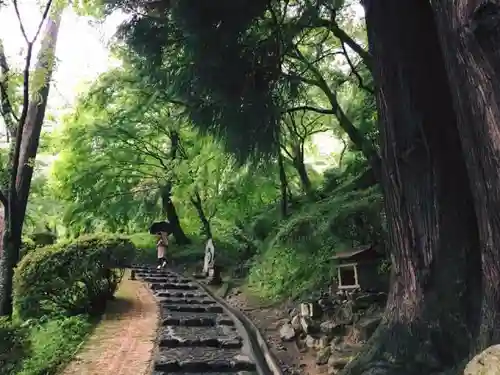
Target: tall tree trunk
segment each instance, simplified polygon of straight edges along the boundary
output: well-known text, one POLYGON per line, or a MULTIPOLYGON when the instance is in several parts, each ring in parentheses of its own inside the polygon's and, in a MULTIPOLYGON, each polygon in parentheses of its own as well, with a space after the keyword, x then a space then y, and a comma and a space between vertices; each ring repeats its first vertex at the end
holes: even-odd
POLYGON ((481 245, 483 292, 481 320, 481 330, 477 348, 482 349, 492 344, 500 344, 500 4, 496 1, 457 0, 453 1, 431 0, 438 24, 439 33, 458 120, 458 127, 473 192, 481 245))
POLYGON ((288 183, 282 155, 281 150, 279 150, 278 157, 279 178, 280 180, 281 202, 281 214, 283 218, 288 217, 288 193, 287 195, 288 187, 288 183))
POLYGON ((2 235, 2 255, 0 259, 0 316, 12 316, 12 285, 14 269, 19 259, 22 232, 35 160, 38 148, 39 140, 43 123, 54 63, 55 52, 63 7, 59 7, 48 17, 45 31, 34 74, 43 74, 43 80, 40 87, 35 87, 35 92, 29 101, 21 137, 16 137, 16 147, 19 147, 18 154, 14 152, 12 173, 15 178, 9 187, 10 192, 9 199, 5 215, 5 223, 2 235))
POLYGON ((456 119, 430 3, 417 0, 365 0, 365 6, 369 41, 374 63, 374 75, 378 88, 382 158, 382 185, 384 190, 393 272, 391 287, 383 321, 360 356, 346 367, 344 374, 387 374, 424 375, 445 370, 468 356, 471 336, 478 328, 477 315, 481 284, 479 242, 473 202, 456 125, 456 119))
POLYGON ((171 187, 168 183, 161 191, 162 207, 165 214, 168 220, 172 226, 172 234, 175 239, 177 244, 182 245, 190 244, 191 240, 188 238, 183 230, 175 207, 171 199, 171 187))
POLYGON ((191 201, 197 212, 201 223, 202 225, 203 234, 205 235, 207 240, 212 238, 212 235, 210 222, 207 217, 204 211, 203 207, 203 203, 200 195, 198 191, 197 189, 193 197, 191 197, 191 201))
POLYGON ((300 179, 303 190, 306 195, 311 196, 312 194, 312 186, 306 167, 304 160, 304 156, 303 147, 299 144, 295 149, 293 163, 296 169, 300 179))

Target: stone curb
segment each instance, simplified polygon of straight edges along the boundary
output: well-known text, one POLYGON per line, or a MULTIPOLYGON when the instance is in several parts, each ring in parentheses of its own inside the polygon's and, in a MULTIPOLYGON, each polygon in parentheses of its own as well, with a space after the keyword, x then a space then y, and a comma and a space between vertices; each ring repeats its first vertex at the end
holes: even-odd
POLYGON ((231 306, 224 300, 217 296, 204 284, 195 280, 192 282, 197 284, 212 298, 217 302, 234 321, 241 333, 250 344, 249 349, 256 363, 256 365, 259 375, 283 375, 281 369, 261 333, 258 329, 248 317, 238 309, 231 306), (254 350, 255 347, 259 348, 259 351, 254 350))

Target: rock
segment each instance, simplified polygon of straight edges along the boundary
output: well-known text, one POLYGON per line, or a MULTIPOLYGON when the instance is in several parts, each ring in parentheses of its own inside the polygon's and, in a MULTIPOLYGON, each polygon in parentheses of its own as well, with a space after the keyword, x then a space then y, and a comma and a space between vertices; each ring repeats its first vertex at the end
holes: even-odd
POLYGON ((327 364, 328 362, 328 367, 334 368, 337 369, 342 369, 350 362, 351 358, 348 356, 343 356, 338 354, 334 354, 329 357, 327 364))
POLYGON ((289 310, 289 314, 291 318, 293 318, 299 315, 300 313, 300 312, 297 308, 293 308, 289 310))
POLYGON ((347 301, 341 305, 338 309, 336 315, 336 321, 338 322, 342 322, 344 325, 351 324, 354 318, 353 303, 352 301, 347 301))
POLYGON ((323 365, 327 364, 330 357, 331 351, 330 346, 329 348, 328 346, 318 351, 316 358, 316 364, 319 365, 323 365))
POLYGON ((321 350, 327 347, 329 347, 329 338, 325 336, 321 337, 317 340, 317 348, 321 350))
POLYGON ((296 335, 296 333, 294 329, 290 323, 285 323, 280 329, 280 336, 283 341, 290 341, 294 339, 296 335))
POLYGON ((334 321, 326 321, 321 323, 319 328, 322 333, 329 336, 340 333, 342 326, 337 323, 334 321))
POLYGON ((474 357, 468 364, 465 368, 464 375, 500 375, 500 345, 495 345, 488 348, 474 357))
POLYGON ((317 331, 316 326, 315 326, 313 321, 310 317, 306 316, 302 316, 301 318, 300 316, 300 324, 302 328, 303 332, 308 333, 314 333, 317 331))
POLYGON ((312 335, 307 335, 305 341, 305 345, 309 348, 315 348, 317 345, 317 339, 311 336, 312 335))
POLYGON ((291 321, 291 324, 295 331, 298 332, 302 330, 301 321, 301 317, 298 315, 297 315, 293 317, 291 321))
POLYGON ((366 342, 372 335, 376 329, 379 325, 381 320, 381 316, 376 316, 374 317, 370 317, 364 318, 357 322, 354 329, 358 331, 355 336, 356 336, 358 341, 366 342))

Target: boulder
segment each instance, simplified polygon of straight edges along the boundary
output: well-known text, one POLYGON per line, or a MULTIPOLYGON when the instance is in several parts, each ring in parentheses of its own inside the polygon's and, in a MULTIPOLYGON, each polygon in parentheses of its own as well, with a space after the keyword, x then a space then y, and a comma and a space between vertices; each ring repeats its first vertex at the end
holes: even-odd
POLYGON ((308 333, 306 334, 312 333, 314 333, 318 330, 317 329, 313 321, 310 317, 306 316, 302 316, 301 318, 300 316, 300 324, 302 328, 303 332, 308 333))
POLYGON ((495 345, 486 349, 482 352, 477 355, 469 362, 464 371, 464 375, 500 375, 500 345, 495 345))
POLYGON ((310 335, 307 335, 305 341, 305 343, 306 347, 311 348, 315 348, 317 345, 317 339, 310 335))
POLYGON ((294 329, 290 323, 285 323, 280 329, 280 338, 284 341, 291 341, 295 338, 296 334, 295 330, 294 329))
POLYGON ((323 365, 327 364, 330 357, 331 352, 331 348, 327 346, 327 347, 324 348, 319 350, 316 356, 316 364, 319 365, 323 365))
POLYGON ((297 315, 292 318, 291 323, 292 326, 296 332, 300 332, 302 330, 301 321, 301 317, 297 315))
POLYGON ((372 335, 376 329, 379 325, 381 320, 381 316, 374 316, 372 317, 365 317, 360 320, 351 328, 350 332, 351 340, 354 342, 366 342, 372 335))
POLYGON ((351 358, 350 356, 339 354, 341 353, 333 353, 329 358, 327 364, 328 362, 328 367, 333 368, 338 370, 342 369, 350 362, 351 358))
POLYGON ((342 325, 332 320, 328 321, 326 321, 321 323, 319 328, 321 332, 330 337, 334 336, 332 335, 340 334, 342 330, 342 325))

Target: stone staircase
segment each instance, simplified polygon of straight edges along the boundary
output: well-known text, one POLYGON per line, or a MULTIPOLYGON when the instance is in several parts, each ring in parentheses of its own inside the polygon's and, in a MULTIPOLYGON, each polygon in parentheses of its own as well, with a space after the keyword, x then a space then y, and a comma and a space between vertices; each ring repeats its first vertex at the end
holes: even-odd
POLYGON ((160 307, 161 321, 157 339, 157 345, 154 361, 153 375, 180 374, 192 375, 203 374, 214 375, 218 374, 243 373, 257 374, 256 364, 250 353, 249 344, 242 338, 241 329, 223 307, 216 301, 201 287, 196 283, 171 271, 144 267, 134 267, 135 273, 138 278, 149 284, 157 299, 160 307))

